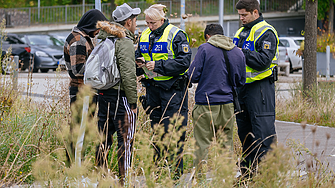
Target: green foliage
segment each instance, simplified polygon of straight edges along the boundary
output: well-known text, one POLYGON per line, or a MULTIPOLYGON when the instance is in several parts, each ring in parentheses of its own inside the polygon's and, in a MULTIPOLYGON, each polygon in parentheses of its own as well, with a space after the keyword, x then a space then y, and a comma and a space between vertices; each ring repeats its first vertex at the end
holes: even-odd
POLYGON ((205 38, 204 37, 204 31, 206 26, 204 22, 201 22, 197 21, 196 17, 192 18, 191 17, 191 21, 186 23, 186 32, 190 38, 190 47, 192 48, 196 48, 200 46, 202 44, 206 42, 205 38))
MULTIPOLYGON (((28 7, 36 7, 38 6, 38 2, 35 0, 17 0, 13 1, 5 0, 0 0, 0 8, 9 8, 28 7)), ((83 1, 81 0, 41 0, 40 2, 40 6, 50 6, 69 5, 77 5, 82 4, 83 1)), ((131 0, 116 0, 114 1, 116 5, 120 5, 124 3, 131 2, 135 2, 131 0)), ((155 0, 141 0, 141 2, 146 2, 149 4, 154 4, 155 2, 155 0)), ((85 4, 94 4, 95 2, 95 0, 85 0, 85 4)), ((102 0, 102 3, 109 3, 112 1, 108 0, 102 0)))
MULTIPOLYGON (((327 18, 326 17, 327 13, 328 14, 330 6, 329 7, 330 0, 318 0, 318 19, 320 20, 329 19, 327 18)), ((331 0, 334 2, 335 4, 335 0, 331 0)))
POLYGON ((335 37, 334 33, 329 33, 324 31, 320 31, 322 32, 320 36, 319 34, 317 37, 317 52, 326 52, 326 47, 329 46, 330 46, 330 52, 334 54, 335 54, 335 37))

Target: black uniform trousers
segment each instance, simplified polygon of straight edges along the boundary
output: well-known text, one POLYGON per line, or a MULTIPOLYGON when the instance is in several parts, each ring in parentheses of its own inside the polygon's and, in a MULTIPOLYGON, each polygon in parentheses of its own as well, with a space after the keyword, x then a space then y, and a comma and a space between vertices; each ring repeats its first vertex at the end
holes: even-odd
POLYGON ((249 84, 245 84, 242 88, 238 88, 239 101, 241 105, 243 112, 236 115, 236 119, 238 128, 238 134, 243 147, 243 159, 241 166, 249 168, 250 167, 254 167, 270 149, 270 145, 275 141, 276 134, 275 127, 275 87, 272 76, 249 84))
POLYGON ((131 155, 135 130, 136 114, 132 111, 125 95, 124 91, 120 91, 119 96, 118 95, 118 90, 112 89, 102 91, 98 90, 99 94, 98 98, 99 106, 98 116, 99 118, 98 125, 99 131, 105 136, 101 144, 97 146, 96 155, 96 162, 98 166, 102 166, 107 167, 108 161, 108 154, 112 144, 113 144, 113 135, 116 131, 117 133, 118 148, 117 152, 118 156, 118 160, 119 176, 122 183, 131 165, 131 155))
MULTIPOLYGON (((183 85, 177 87, 173 86, 168 90, 162 88, 151 84, 151 85, 146 86, 146 101, 149 108, 146 113, 150 113, 151 125, 153 129, 155 124, 159 124, 164 126, 164 132, 167 133, 170 126, 174 126, 174 124, 170 124, 170 118, 172 118, 174 114, 178 113, 181 108, 180 116, 185 116, 181 126, 175 128, 179 130, 183 127, 187 126, 188 116, 188 93, 185 94, 187 87, 183 85)), ((182 154, 184 146, 185 137, 186 131, 184 131, 178 141, 177 147, 179 148, 177 154, 177 168, 174 175, 181 175, 183 172, 183 159, 182 154)), ((173 161, 174 157, 175 157, 172 151, 163 151, 167 149, 167 145, 165 148, 161 148, 155 145, 155 161, 160 160, 165 153, 168 152, 169 161, 173 161)), ((165 134, 163 134, 161 139, 163 139, 165 134)))

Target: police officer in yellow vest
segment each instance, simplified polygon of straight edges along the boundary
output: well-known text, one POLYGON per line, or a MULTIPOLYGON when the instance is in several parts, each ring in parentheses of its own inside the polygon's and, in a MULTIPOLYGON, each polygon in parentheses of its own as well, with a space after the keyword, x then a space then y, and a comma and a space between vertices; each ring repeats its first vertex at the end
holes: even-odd
MULTIPOLYGON (((169 23, 165 16, 167 10, 165 5, 159 4, 154 4, 144 11, 145 15, 145 20, 147 24, 148 28, 142 32, 136 54, 138 68, 137 69, 137 76, 145 74, 145 78, 141 80, 142 84, 146 87, 146 99, 147 113, 150 114, 151 126, 156 130, 163 127, 166 134, 168 132, 170 121, 174 114, 179 114, 179 117, 183 116, 183 121, 181 127, 187 126, 188 112, 188 101, 187 88, 188 78, 186 73, 190 65, 191 55, 191 50, 189 46, 189 39, 186 33, 177 27, 169 23), (141 62, 146 62, 145 64, 141 62)), ((173 160, 174 156, 171 150, 164 152, 165 149, 155 146, 155 159, 156 163, 164 157, 160 156, 167 154, 169 162, 173 161, 177 165, 174 178, 178 179, 183 172, 183 161, 182 157, 183 147, 183 143, 185 140, 185 130, 179 139, 178 144, 177 160, 173 160)), ((179 130, 181 126, 177 126, 176 129, 179 130)))
POLYGON ((244 54, 246 59, 246 84, 238 89, 239 99, 243 112, 236 115, 236 119, 238 127, 238 134, 243 147, 243 159, 241 163, 241 171, 242 177, 246 177, 247 175, 251 175, 258 163, 271 148, 271 144, 276 141, 275 120, 275 87, 274 83, 277 79, 278 36, 275 28, 266 22, 260 12, 259 4, 257 0, 239 0, 236 5, 240 19, 244 25, 236 32, 233 40, 236 46, 240 48, 244 54))

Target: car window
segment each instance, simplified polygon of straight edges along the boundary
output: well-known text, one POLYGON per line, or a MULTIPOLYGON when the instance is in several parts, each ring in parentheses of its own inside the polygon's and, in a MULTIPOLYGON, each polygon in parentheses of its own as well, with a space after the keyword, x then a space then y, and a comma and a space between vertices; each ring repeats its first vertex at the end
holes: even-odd
POLYGON ((299 46, 300 46, 303 40, 294 40, 295 44, 299 46))
POLYGON ((45 35, 28 35, 27 37, 29 41, 30 45, 41 45, 54 46, 52 45, 59 46, 63 46, 64 44, 62 42, 51 36, 45 35))
POLYGON ((286 47, 290 47, 290 45, 288 41, 283 39, 281 39, 280 42, 282 45, 282 46, 286 47))
POLYGON ((282 41, 279 41, 278 47, 279 46, 285 47, 282 41))
POLYGON ((27 44, 27 42, 24 36, 22 36, 20 37, 23 42, 27 44))
POLYGON ((7 36, 6 41, 10 44, 23 44, 25 43, 18 38, 14 36, 9 36, 11 35, 7 36))
POLYGON ((24 43, 21 39, 16 36, 10 35, 8 35, 5 37, 0 36, 3 44, 24 44, 24 43))

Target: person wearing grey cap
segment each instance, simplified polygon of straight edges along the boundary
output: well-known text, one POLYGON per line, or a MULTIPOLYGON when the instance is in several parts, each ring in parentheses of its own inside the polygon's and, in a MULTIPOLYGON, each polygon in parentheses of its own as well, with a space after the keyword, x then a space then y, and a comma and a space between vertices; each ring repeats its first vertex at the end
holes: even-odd
POLYGON ((96 162, 98 166, 106 168, 108 163, 108 154, 113 142, 113 134, 117 131, 118 149, 118 166, 119 170, 120 184, 123 185, 131 164, 131 156, 133 141, 135 130, 135 124, 137 109, 137 91, 136 74, 135 53, 134 44, 135 40, 136 18, 142 11, 138 8, 133 9, 125 3, 123 5, 119 6, 113 11, 112 15, 115 22, 98 22, 97 26, 100 30, 98 37, 103 40, 107 38, 115 42, 115 53, 116 61, 121 78, 121 80, 118 84, 111 88, 106 90, 98 90, 98 94, 99 110, 98 115, 99 119, 98 124, 99 131, 103 134, 105 139, 101 142, 96 151, 96 162))

